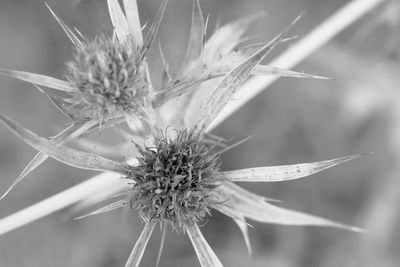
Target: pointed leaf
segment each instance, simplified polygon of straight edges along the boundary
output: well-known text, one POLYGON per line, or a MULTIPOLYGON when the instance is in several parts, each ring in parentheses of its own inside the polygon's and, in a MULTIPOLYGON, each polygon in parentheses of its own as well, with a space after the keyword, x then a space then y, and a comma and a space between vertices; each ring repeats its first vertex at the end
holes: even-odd
POLYGON ((357 154, 334 159, 309 163, 305 163, 290 165, 275 166, 254 168, 244 169, 239 170, 222 172, 222 177, 234 182, 271 182, 284 181, 302 178, 306 177, 324 170, 332 167, 363 156, 364 154, 357 154))
POLYGON ((148 32, 144 41, 144 42, 139 60, 140 61, 142 61, 145 56, 152 45, 155 39, 157 34, 164 14, 167 6, 168 0, 163 0, 159 9, 155 17, 153 22, 149 28, 148 32))
POLYGON ((222 109, 229 101, 231 97, 236 91, 240 87, 242 86, 256 66, 285 36, 292 26, 299 20, 301 16, 299 16, 282 32, 275 37, 275 38, 265 45, 256 53, 227 74, 202 108, 202 113, 198 124, 200 129, 205 128, 211 123, 222 109))
POLYGON ((118 0, 107 0, 110 18, 116 33, 119 42, 124 44, 127 40, 129 36, 129 30, 128 23, 123 12, 118 0))
POLYGON ((125 206, 129 204, 129 200, 124 199, 112 203, 87 214, 77 217, 74 219, 76 220, 85 218, 89 216, 100 214, 115 210, 125 206))
POLYGON ((26 178, 27 174, 28 174, 38 166, 31 166, 36 162, 40 162, 39 166, 44 160, 42 158, 43 156, 47 158, 47 156, 41 153, 39 153, 35 155, 35 156, 28 164, 17 178, 9 187, 3 194, 0 198, 0 200, 4 199, 20 182, 22 182, 23 179, 26 178))
POLYGON ((64 21, 59 18, 46 2, 45 3, 46 7, 47 7, 53 16, 60 25, 67 35, 73 44, 78 47, 81 48, 83 47, 83 44, 79 37, 75 35, 75 34, 64 22, 64 21))
POLYGON ((204 44, 205 37, 206 31, 203 16, 200 5, 199 0, 193 0, 193 9, 192 13, 190 33, 185 56, 182 65, 181 70, 178 72, 181 73, 186 72, 188 67, 190 63, 196 60, 201 56, 204 44))
POLYGON ((92 117, 90 113, 91 112, 85 112, 81 107, 81 106, 74 104, 74 100, 68 97, 61 97, 57 95, 51 95, 37 85, 33 84, 39 91, 48 97, 51 102, 55 105, 57 109, 61 111, 65 116, 74 121, 87 121, 92 117))
POLYGON ((221 267, 223 266, 212 249, 207 242, 201 232, 197 224, 195 224, 192 226, 187 225, 185 228, 187 233, 188 234, 191 241, 195 250, 197 256, 202 267, 221 267))
POLYGON ((259 65, 255 67, 256 68, 252 71, 252 75, 259 75, 272 76, 287 77, 304 78, 325 79, 331 79, 327 77, 326 77, 308 74, 300 72, 293 71, 291 70, 287 70, 267 65, 259 65))
POLYGON ((221 186, 215 189, 220 193, 222 204, 233 210, 235 210, 247 218, 260 222, 277 224, 288 225, 302 225, 323 226, 334 227, 357 232, 363 232, 360 228, 343 224, 319 217, 300 212, 290 210, 272 205, 266 202, 260 197, 254 194, 253 194, 242 188, 236 190, 238 187, 230 185, 231 186, 224 186, 229 183, 223 183, 221 186), (243 191, 247 191, 246 194, 242 194, 243 191))
POLYGON ((56 96, 52 96, 50 95, 39 87, 38 85, 34 84, 35 87, 47 97, 49 98, 49 99, 60 112, 70 119, 74 120, 74 116, 73 113, 71 113, 69 109, 65 107, 66 103, 62 97, 56 96))
POLYGON ((127 20, 130 34, 133 42, 136 47, 142 47, 143 43, 143 38, 142 31, 140 23, 140 19, 138 11, 137 0, 125 0, 123 1, 127 20))
POLYGON ((150 237, 154 229, 156 223, 152 220, 146 224, 142 232, 133 249, 125 265, 125 267, 138 267, 139 265, 150 237))
POLYGON ((50 156, 57 160, 69 165, 79 168, 92 170, 109 171, 117 172, 123 174, 127 174, 127 166, 111 160, 98 156, 94 154, 86 153, 69 148, 40 137, 30 131, 23 128, 5 116, 0 115, 0 120, 11 130, 24 141, 31 146, 41 152, 50 156))
POLYGON ((266 55, 270 51, 270 47, 267 43, 267 45, 254 55, 245 61, 226 75, 221 82, 214 91, 209 99, 202 108, 202 113, 200 117, 199 126, 206 128, 229 101, 231 97, 236 91, 247 79, 254 68, 266 55))
POLYGON ((245 220, 244 218, 240 220, 238 219, 233 219, 234 221, 237 225, 241 232, 246 245, 246 247, 248 251, 249 255, 252 255, 252 250, 249 236, 248 229, 248 225, 245 220))
MULTIPOLYGON (((202 69, 195 68, 183 78, 171 81, 163 87, 161 91, 157 92, 153 102, 156 107, 159 107, 171 99, 199 89, 194 86, 209 80, 221 77, 226 75, 236 67, 238 63, 230 63, 220 62, 212 66, 207 66, 201 65, 202 69)), ((326 77, 313 75, 295 71, 282 69, 276 67, 265 65, 258 65, 251 71, 251 75, 275 76, 284 77, 304 78, 325 79, 330 79, 326 77)))
POLYGON ((20 71, 10 70, 4 69, 0 69, 0 74, 6 76, 18 79, 20 80, 47 87, 57 90, 68 92, 74 92, 77 90, 67 82, 51 77, 43 75, 26 72, 20 71))
MULTIPOLYGON (((51 139, 55 142, 62 144, 67 142, 85 133, 93 126, 91 122, 81 124, 72 124, 59 134, 51 139)), ((40 152, 35 155, 35 156, 28 164, 16 179, 7 190, 0 198, 0 200, 7 196, 10 191, 14 188, 31 172, 43 163, 49 156, 40 152)))

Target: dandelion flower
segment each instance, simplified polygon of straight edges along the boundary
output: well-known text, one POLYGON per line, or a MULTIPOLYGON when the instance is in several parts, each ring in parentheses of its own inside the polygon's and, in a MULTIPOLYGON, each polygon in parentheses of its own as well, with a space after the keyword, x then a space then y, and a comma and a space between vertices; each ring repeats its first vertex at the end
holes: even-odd
POLYGON ((77 168, 118 173, 128 186, 119 192, 106 195, 111 203, 80 218, 105 212, 126 206, 136 210, 145 224, 144 228, 129 257, 125 266, 138 266, 152 232, 158 223, 165 230, 167 225, 189 236, 202 267, 223 266, 199 230, 199 224, 205 220, 212 210, 216 210, 232 218, 243 234, 247 248, 251 252, 246 219, 275 224, 329 226, 355 231, 360 229, 315 216, 282 208, 271 204, 266 198, 254 194, 236 185, 235 182, 275 182, 302 178, 359 157, 355 155, 330 160, 292 165, 265 167, 228 171, 221 170, 219 156, 232 147, 222 143, 207 132, 211 123, 241 85, 253 74, 305 77, 317 77, 259 64, 274 47, 285 39, 289 28, 266 44, 238 47, 243 34, 253 17, 249 17, 221 27, 205 42, 205 25, 198 1, 194 1, 191 30, 187 52, 181 68, 176 75, 170 75, 166 64, 161 88, 152 88, 146 72, 147 64, 144 58, 157 30, 166 5, 164 0, 146 39, 142 43, 141 32, 135 1, 124 0, 126 17, 117 1, 109 0, 108 5, 118 41, 101 37, 92 42, 83 42, 58 19, 77 48, 76 61, 69 64, 68 82, 49 82, 41 76, 23 75, 19 72, 2 71, 12 76, 65 91, 69 88, 75 101, 84 106, 85 111, 93 108, 97 114, 107 114, 132 112, 145 119, 150 126, 150 132, 144 136, 131 135, 138 152, 133 163, 118 162, 93 153, 80 151, 66 146, 59 140, 42 138, 18 125, 6 116, 0 115, 0 120, 24 141, 44 155, 77 168), (117 55, 113 61, 115 65, 104 64, 111 55, 117 55), (139 48, 139 57, 133 56, 129 52, 139 48), (166 107, 175 116, 170 116, 161 110, 166 107), (127 50, 126 43, 135 44, 127 50), (206 81, 208 90, 203 90, 206 81), (138 102, 136 96, 144 100, 138 102))

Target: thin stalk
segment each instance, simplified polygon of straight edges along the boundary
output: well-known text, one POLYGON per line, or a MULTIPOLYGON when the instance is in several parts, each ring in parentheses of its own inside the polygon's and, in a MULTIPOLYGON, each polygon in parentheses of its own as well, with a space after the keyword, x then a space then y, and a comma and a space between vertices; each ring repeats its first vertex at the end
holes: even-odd
MULTIPOLYGON (((309 34, 277 58, 271 62, 272 66, 289 69, 296 65, 326 43, 335 36, 354 22, 386 0, 354 0, 342 8, 322 23, 309 34)), ((81 201, 93 195, 93 193, 114 188, 122 188, 124 185, 121 179, 110 179, 111 177, 116 178, 115 174, 107 173, 102 173, 91 178, 84 182, 24 209, 0 220, 0 235, 9 232, 57 211, 65 208, 81 201)), ((234 100, 223 110, 207 130, 209 131, 213 129, 250 100, 278 79, 280 77, 259 77, 251 78, 233 97, 234 100)))

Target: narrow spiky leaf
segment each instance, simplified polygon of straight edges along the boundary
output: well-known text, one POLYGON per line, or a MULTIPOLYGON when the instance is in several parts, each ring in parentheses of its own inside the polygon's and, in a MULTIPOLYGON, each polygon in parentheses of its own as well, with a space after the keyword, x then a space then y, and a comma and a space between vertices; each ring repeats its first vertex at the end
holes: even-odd
POLYGON ((267 65, 257 65, 251 74, 256 75, 274 76, 285 77, 304 78, 325 79, 330 79, 330 78, 322 76, 307 74, 306 73, 289 70, 279 68, 267 65))
POLYGON ((240 230, 242 234, 243 238, 245 242, 246 247, 248 251, 249 255, 252 255, 252 250, 249 236, 248 229, 248 225, 245 220, 244 218, 242 219, 233 219, 236 224, 240 230))
POLYGON ((157 35, 161 22, 167 6, 168 0, 163 0, 159 9, 155 17, 153 22, 149 28, 148 32, 144 41, 141 53, 140 60, 142 60, 145 56, 152 45, 157 35))
POLYGON ((185 72, 190 64, 192 62, 198 59, 202 53, 204 45, 205 33, 205 25, 203 16, 200 5, 199 0, 193 0, 193 9, 192 13, 190 33, 185 56, 182 65, 180 72, 181 73, 185 72))
POLYGON ((189 226, 189 225, 185 227, 187 233, 191 241, 194 248, 199 261, 202 267, 220 267, 224 266, 222 264, 214 252, 205 239, 200 230, 197 224, 192 225, 194 226, 189 226))
MULTIPOLYGON (((199 88, 192 87, 206 81, 224 76, 225 76, 237 66, 236 62, 223 62, 210 66, 202 66, 202 69, 194 69, 183 79, 173 80, 166 84, 161 91, 157 92, 153 102, 156 107, 160 106, 169 100, 187 93, 192 92, 199 88)), ((326 79, 330 79, 322 76, 313 75, 295 71, 282 69, 276 67, 265 65, 258 65, 249 73, 252 75, 273 76, 286 77, 303 78, 326 79)))
POLYGON ((129 205, 129 200, 124 199, 112 203, 96 210, 81 216, 75 218, 76 220, 85 218, 91 216, 104 213, 118 209, 125 206, 129 205))
POLYGON ((129 36, 129 30, 128 23, 123 12, 118 0, 107 0, 110 18, 116 33, 118 39, 120 43, 125 43, 127 40, 129 36))
POLYGON ((334 159, 309 163, 305 163, 290 165, 274 166, 254 168, 244 169, 232 171, 226 171, 221 173, 223 177, 231 181, 236 182, 271 182, 284 181, 302 178, 306 177, 324 170, 332 167, 363 156, 364 154, 357 154, 334 159))
POLYGON ((227 74, 222 80, 209 99, 202 108, 202 113, 200 117, 199 125, 202 127, 207 127, 215 118, 222 109, 229 101, 231 97, 236 91, 246 81, 250 74, 254 69, 256 65, 260 63, 263 58, 282 40, 293 25, 299 20, 301 16, 299 16, 282 32, 275 37, 275 38, 265 45, 257 52, 234 69, 227 74))
POLYGON ((32 162, 43 162, 43 159, 40 157, 44 157, 43 156, 47 158, 47 156, 41 153, 39 153, 35 155, 35 156, 28 164, 17 178, 8 188, 3 194, 0 198, 0 200, 4 199, 19 183, 23 181, 23 179, 27 177, 27 173, 28 175, 32 170, 36 168, 37 166, 32 167, 32 162))
POLYGON ((248 225, 245 218, 239 211, 235 210, 228 206, 221 204, 213 204, 212 207, 227 216, 232 218, 239 228, 243 236, 249 255, 251 255, 251 246, 248 231, 248 225))
POLYGON ((64 21, 59 18, 46 2, 45 3, 46 7, 47 7, 53 16, 65 32, 66 33, 68 37, 74 45, 80 48, 83 47, 83 44, 79 37, 75 35, 75 34, 64 22, 64 21))
MULTIPOLYGON (((88 122, 78 123, 72 124, 63 131, 56 136, 50 139, 60 145, 64 144, 85 134, 89 131, 96 125, 98 124, 98 121, 93 120, 88 122)), ((43 163, 49 156, 39 151, 35 156, 28 164, 4 194, 0 197, 0 201, 2 199, 18 184, 31 172, 43 163)))
POLYGON ((132 40, 134 44, 137 48, 142 46, 143 44, 143 38, 141 26, 140 21, 139 12, 138 14, 137 0, 125 0, 123 1, 127 20, 130 33, 132 40))
POLYGON ((145 248, 154 229, 156 223, 152 220, 146 224, 142 232, 133 249, 125 265, 125 267, 138 267, 144 253, 145 248))
POLYGON ((343 224, 319 217, 300 212, 290 210, 272 205, 264 201, 263 198, 256 195, 242 188, 237 190, 238 187, 232 186, 224 186, 228 183, 224 183, 216 189, 220 193, 222 204, 233 210, 235 210, 247 218, 260 222, 277 224, 288 225, 299 225, 322 226, 339 228, 357 232, 363 232, 360 228, 343 224), (243 191, 247 191, 246 194, 242 194, 243 191))
POLYGON ((6 76, 18 79, 20 80, 47 87, 57 90, 68 92, 75 92, 76 88, 69 84, 68 82, 64 81, 51 77, 47 76, 28 72, 11 70, 4 69, 0 69, 0 74, 6 76))
MULTIPOLYGON (((93 122, 82 123, 72 124, 59 134, 51 140, 60 144, 63 144, 79 136, 88 132, 93 126, 93 122)), ((16 179, 7 190, 0 198, 0 200, 7 196, 9 192, 13 189, 31 172, 43 163, 49 156, 40 152, 35 155, 35 156, 28 164, 16 179)))
POLYGON ((0 120, 11 130, 25 142, 34 148, 45 154, 46 154, 55 159, 66 164, 79 168, 91 170, 112 171, 123 174, 127 174, 127 165, 121 164, 117 162, 98 156, 94 154, 86 153, 69 148, 43 138, 42 138, 18 125, 10 119, 0 114, 0 120))
POLYGON ((35 87, 42 93, 47 97, 49 98, 49 99, 60 112, 70 119, 74 120, 74 116, 73 113, 71 113, 69 109, 65 107, 66 103, 64 100, 64 98, 57 96, 52 96, 38 86, 39 85, 34 84, 35 87))
POLYGON ((209 99, 202 108, 202 113, 200 117, 199 125, 203 127, 207 127, 222 109, 229 101, 231 97, 235 92, 247 79, 254 68, 266 55, 270 50, 269 44, 268 44, 254 55, 245 61, 226 75, 221 82, 214 91, 209 99))
MULTIPOLYGON (((330 79, 322 76, 313 75, 295 71, 283 69, 267 65, 257 65, 251 72, 252 75, 273 76, 286 77, 303 78, 326 79, 330 79)), ((204 72, 197 78, 201 81, 209 79, 217 78, 221 76, 225 75, 234 69, 237 65, 237 63, 231 62, 233 63, 223 62, 214 65, 209 68, 207 72, 204 72)))

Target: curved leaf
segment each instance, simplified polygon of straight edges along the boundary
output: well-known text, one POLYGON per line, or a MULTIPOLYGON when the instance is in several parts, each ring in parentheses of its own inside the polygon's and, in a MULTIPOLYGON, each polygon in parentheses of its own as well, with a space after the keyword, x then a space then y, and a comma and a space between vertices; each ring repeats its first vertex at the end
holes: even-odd
POLYGON ((39 85, 66 92, 75 92, 76 90, 73 86, 68 83, 68 82, 44 75, 36 74, 28 72, 11 70, 4 69, 0 69, 0 74, 6 76, 18 79, 27 82, 39 85))
POLYGON ((274 182, 291 180, 306 177, 324 170, 332 167, 363 156, 364 154, 357 154, 334 159, 309 163, 305 163, 289 165, 264 167, 244 169, 232 171, 221 172, 222 176, 227 179, 234 182, 274 182))
POLYGON ((98 156, 94 154, 86 153, 69 148, 40 137, 20 126, 7 117, 0 115, 0 120, 10 129, 24 141, 31 146, 39 151, 52 157, 57 160, 69 165, 79 168, 92 170, 109 171, 117 172, 123 174, 127 174, 127 165, 123 164, 98 156))
POLYGON ((226 186, 230 182, 225 182, 216 189, 220 194, 222 205, 226 206, 227 208, 237 212, 247 218, 260 222, 287 225, 296 225, 325 226, 339 228, 356 232, 362 232, 363 230, 357 227, 347 225, 312 215, 275 206, 265 202, 263 198, 252 193, 240 187, 230 185, 226 186), (246 194, 242 194, 245 190, 246 194))

